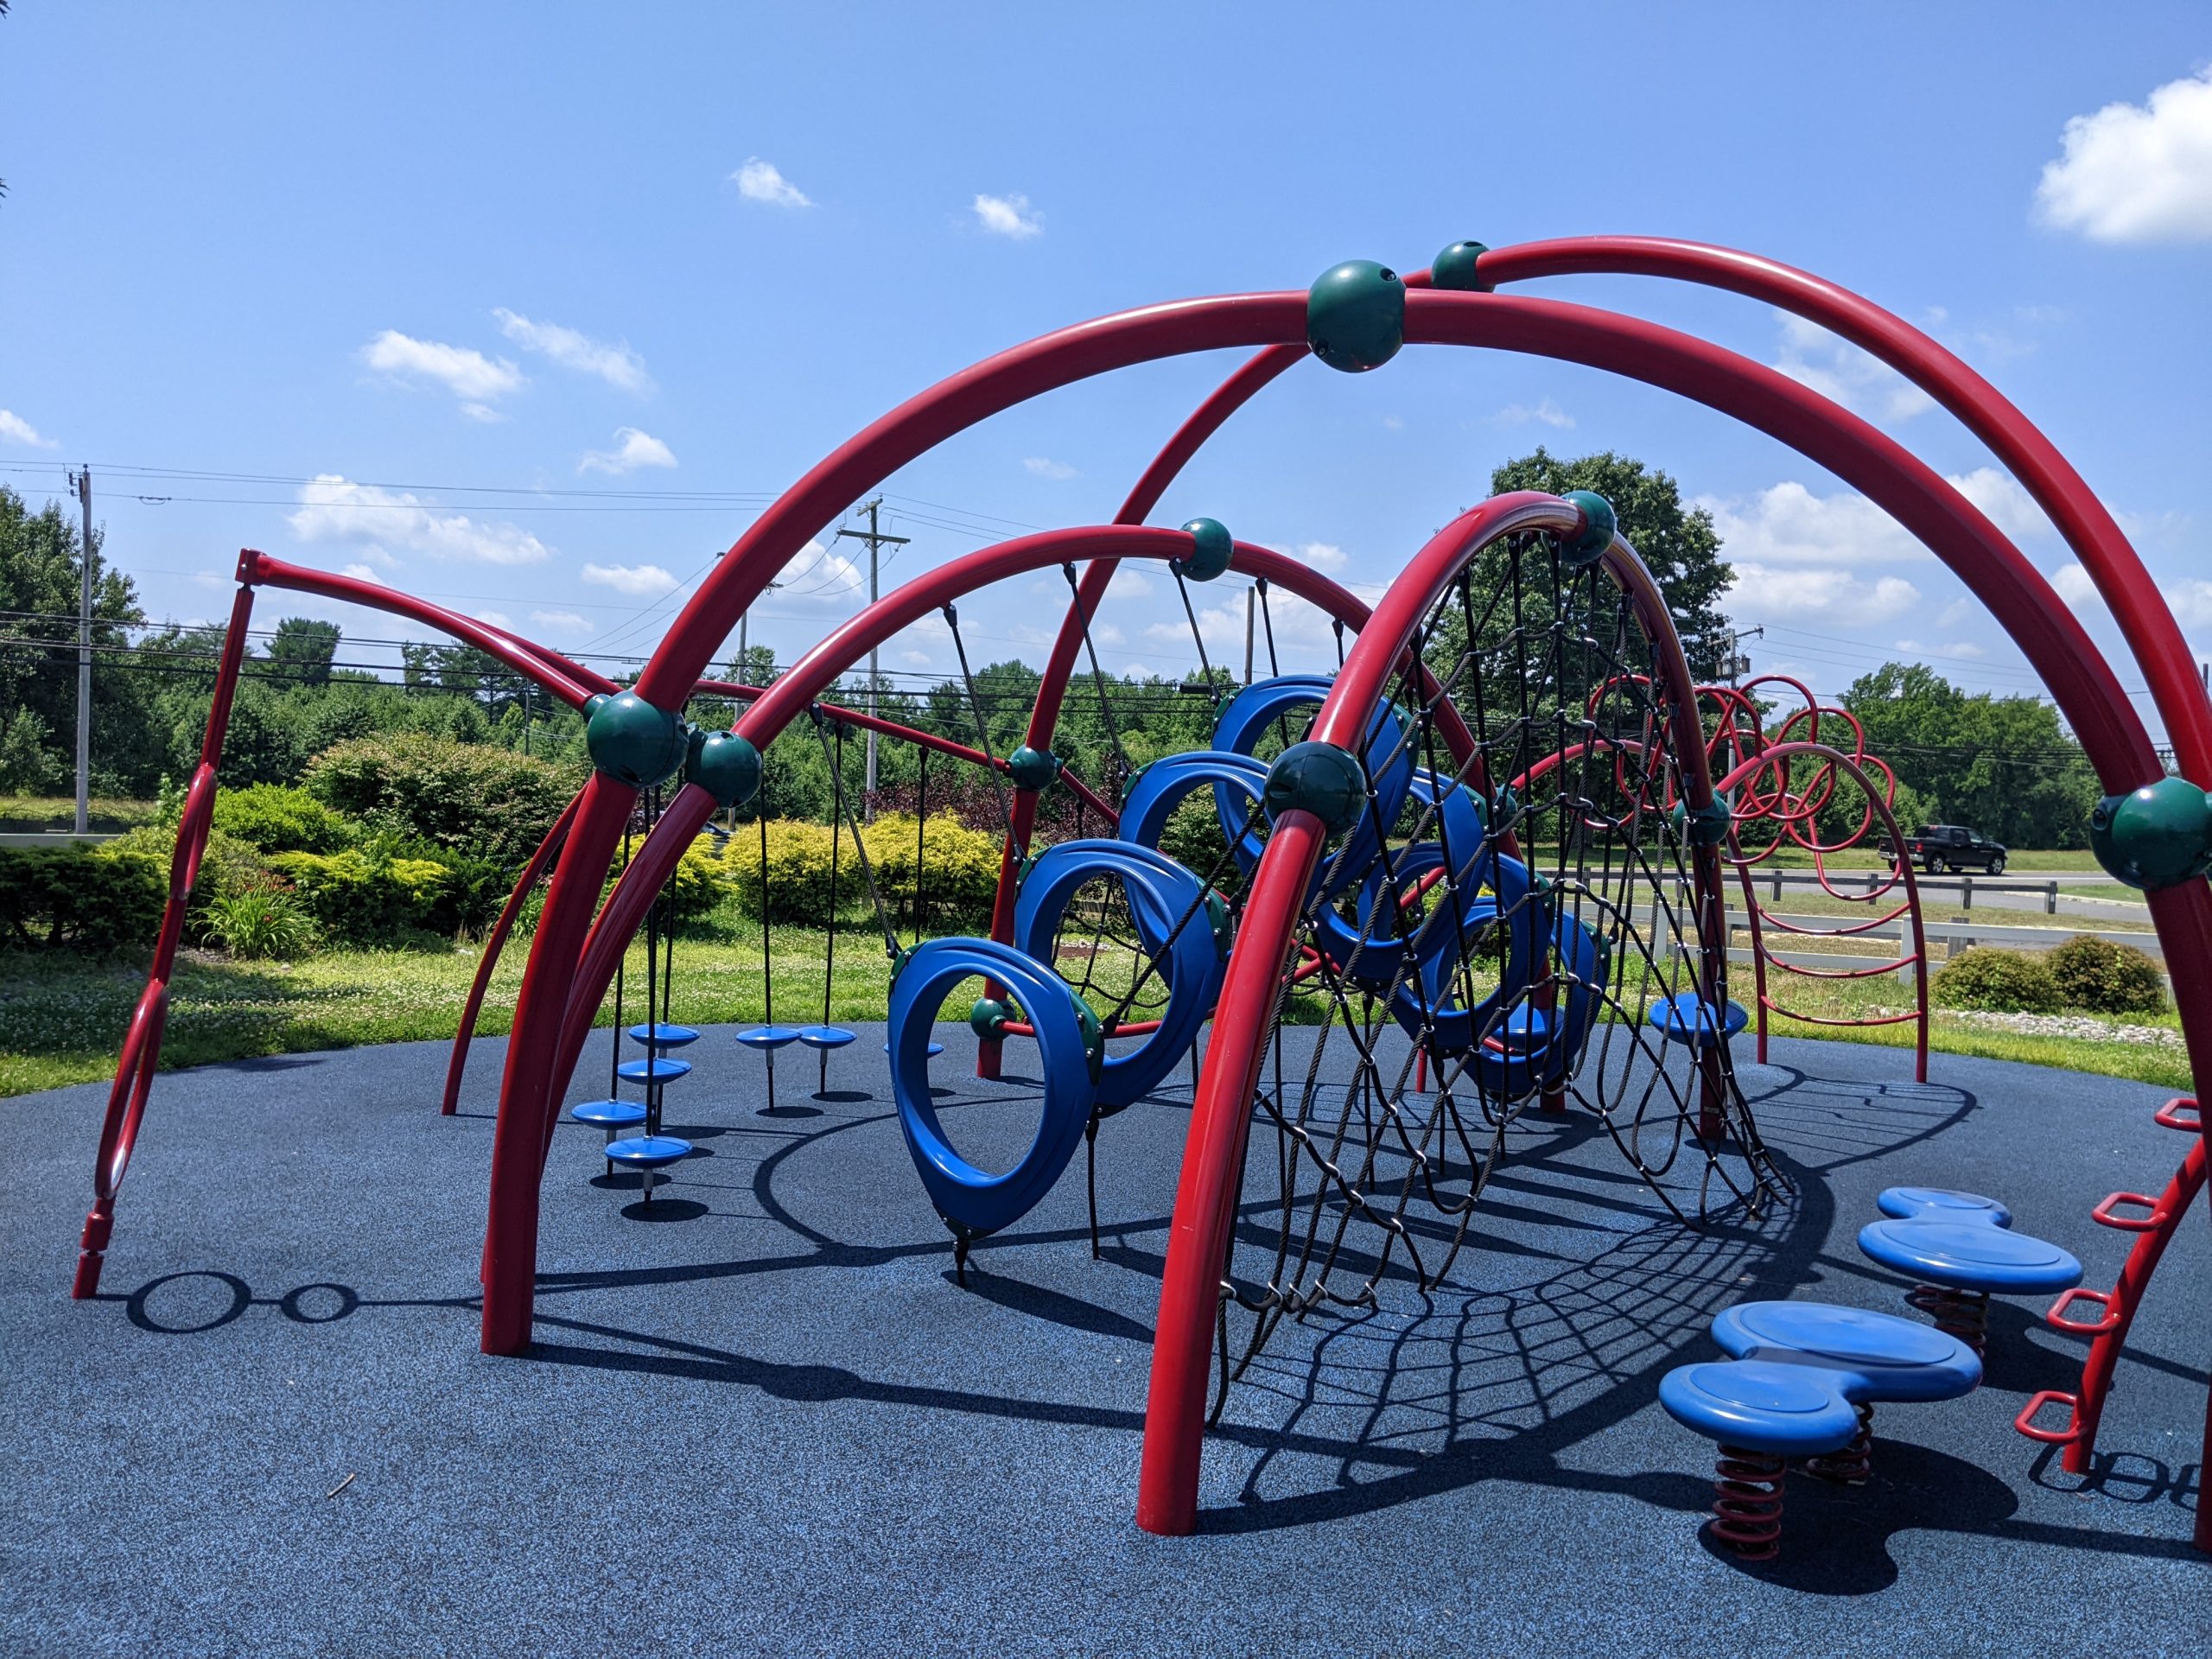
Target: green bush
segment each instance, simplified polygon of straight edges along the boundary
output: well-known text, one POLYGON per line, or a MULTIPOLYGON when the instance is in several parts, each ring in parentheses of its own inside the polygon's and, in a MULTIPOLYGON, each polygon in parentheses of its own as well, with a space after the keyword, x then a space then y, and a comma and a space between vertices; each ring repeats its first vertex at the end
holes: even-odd
POLYGON ((2083 935, 2074 937, 2050 951, 2046 959, 2061 1001, 2067 1006, 2101 1014, 2158 1013, 2165 1007, 2162 973, 2154 958, 2133 947, 2083 935))
POLYGON ((296 851, 323 853, 341 849, 352 838, 350 825, 304 789, 259 783, 240 790, 221 790, 216 797, 213 821, 215 828, 266 853, 296 851))
MULTIPOLYGON (((758 915, 758 841, 745 842, 754 852, 741 871, 734 863, 726 861, 713 836, 702 833, 682 854, 663 895, 663 917, 680 930, 712 914, 738 887, 744 871, 752 874, 753 914, 758 915)), ((783 905, 784 892, 775 891, 780 920, 806 919, 795 909, 788 909, 783 905)), ((542 909, 542 899, 535 899, 524 918, 534 930, 536 912, 542 909)), ((619 852, 608 883, 625 867, 619 852)), ((779 879, 772 874, 772 889, 779 887, 779 879)))
POLYGON ((1931 1001, 1944 1007, 2003 1012, 2052 1013, 2063 1006, 2059 988, 2044 957, 1990 947, 1974 947, 1951 961, 1932 977, 1929 987, 1931 1001))
POLYGON ((447 850, 493 860, 510 871, 524 863, 584 779, 579 770, 498 748, 414 734, 387 734, 336 745, 311 761, 302 779, 305 789, 329 809, 371 827, 421 839, 447 850))
POLYGON ((410 932, 453 933, 460 925, 454 907, 453 875, 446 865, 427 860, 387 856, 373 848, 324 855, 299 852, 276 855, 269 861, 276 873, 294 884, 300 906, 327 937, 356 945, 386 945, 403 942, 410 932))
POLYGON ((0 919, 22 946, 73 946, 101 952, 150 944, 158 927, 166 893, 166 870, 162 861, 140 855, 94 853, 75 847, 66 849, 0 849, 0 919))
POLYGON ((207 932, 211 938, 234 957, 287 958, 306 954, 315 944, 315 930, 313 922, 293 894, 274 890, 257 890, 216 899, 207 908, 207 932))
MULTIPOLYGON (((766 823, 767 919, 823 927, 829 922, 832 830, 830 826, 801 820, 777 819, 766 823)), ((760 825, 741 825, 720 861, 742 911, 756 918, 762 915, 760 825)), ((858 859, 849 836, 839 835, 837 910, 849 915, 855 901, 865 903, 865 887, 858 859)))
MULTIPOLYGON (((931 813, 923 831, 921 895, 927 914, 926 931, 959 928, 979 929, 988 925, 1001 861, 1001 837, 967 828, 950 817, 931 813)), ((863 831, 878 887, 894 922, 907 915, 916 892, 917 822, 911 815, 883 815, 863 831)), ((850 877, 860 897, 866 897, 855 868, 850 877)), ((843 857, 853 857, 849 839, 843 857)))

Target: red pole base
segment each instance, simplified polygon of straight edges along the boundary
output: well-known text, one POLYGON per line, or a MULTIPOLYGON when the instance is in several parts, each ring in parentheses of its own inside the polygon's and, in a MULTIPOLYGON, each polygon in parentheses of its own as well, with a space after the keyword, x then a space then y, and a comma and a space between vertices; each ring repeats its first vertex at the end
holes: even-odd
POLYGON ((81 1250, 77 1264, 71 1293, 73 1300, 86 1300, 92 1298, 98 1294, 104 1260, 102 1253, 91 1250, 81 1250))

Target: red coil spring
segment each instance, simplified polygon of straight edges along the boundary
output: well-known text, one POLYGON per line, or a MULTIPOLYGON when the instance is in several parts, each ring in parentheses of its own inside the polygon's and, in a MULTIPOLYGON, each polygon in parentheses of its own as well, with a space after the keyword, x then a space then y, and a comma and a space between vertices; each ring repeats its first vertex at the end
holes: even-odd
POLYGON ((1872 1423, 1874 1411, 1870 1403, 1858 1402, 1855 1408, 1859 1421, 1859 1429, 1849 1445, 1840 1452, 1807 1458, 1802 1465, 1804 1472, 1821 1479, 1849 1485, 1865 1484, 1871 1474, 1872 1423))
POLYGON ((1978 1357, 1984 1354, 1986 1342, 1989 1297, 1987 1292, 1973 1292, 1926 1284, 1916 1285, 1904 1298, 1910 1306, 1929 1315, 1938 1328, 1964 1342, 1978 1357))
POLYGON ((1744 1560, 1770 1560, 1778 1553, 1782 1519, 1784 1464, 1781 1457, 1725 1445, 1720 1446, 1714 1486, 1716 1496, 1707 1529, 1712 1536, 1744 1560))

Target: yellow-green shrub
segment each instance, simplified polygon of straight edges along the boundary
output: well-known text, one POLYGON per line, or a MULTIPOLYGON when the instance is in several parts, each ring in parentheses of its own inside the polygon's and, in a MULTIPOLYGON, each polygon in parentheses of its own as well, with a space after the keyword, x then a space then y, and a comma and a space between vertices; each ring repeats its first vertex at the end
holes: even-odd
MULTIPOLYGON (((988 923, 1001 861, 1001 837, 964 827, 949 816, 931 814, 921 832, 921 899, 925 910, 925 931, 982 927, 988 923)), ((910 914, 915 894, 917 870, 917 823, 912 815, 884 815, 863 831, 883 903, 892 911, 894 923, 910 914)))
MULTIPOLYGON (((822 926, 829 922, 832 828, 803 820, 775 819, 766 823, 767 919, 822 926)), ((761 827, 757 823, 739 826, 721 859, 742 910, 757 918, 763 913, 761 827)), ((865 904, 865 887, 857 856, 848 836, 837 834, 837 909, 849 914, 855 901, 865 904)))
MULTIPOLYGON (((736 887, 738 872, 724 860, 712 836, 702 834, 682 853, 665 890, 664 915, 679 926, 710 915, 736 887)), ((619 853, 610 871, 610 880, 625 867, 619 853)), ((643 844, 641 841, 633 847, 633 855, 643 844)), ((757 877, 757 856, 753 866, 757 877)))
POLYGON ((327 936, 350 944, 370 945, 396 943, 410 931, 452 932, 458 925, 448 903, 453 874, 442 864, 422 859, 381 858, 358 849, 328 855, 292 852, 271 855, 270 868, 294 885, 301 906, 327 936))

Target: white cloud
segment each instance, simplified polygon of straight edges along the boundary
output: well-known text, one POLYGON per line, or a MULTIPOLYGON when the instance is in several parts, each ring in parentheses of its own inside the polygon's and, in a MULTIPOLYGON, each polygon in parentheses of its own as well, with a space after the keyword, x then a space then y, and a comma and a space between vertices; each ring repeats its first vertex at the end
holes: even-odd
POLYGON ((1577 424, 1575 418, 1559 406, 1554 399, 1548 397, 1534 406, 1518 404, 1510 405, 1491 417, 1494 422, 1504 424, 1525 424, 1532 421, 1562 429, 1572 429, 1577 424))
POLYGON ((1027 239, 1042 232, 1041 215, 1033 212, 1027 196, 1019 193, 1003 196, 978 194, 973 200, 972 209, 982 227, 988 232, 1014 239, 1027 239))
POLYGON ((1121 646, 1127 645, 1127 637, 1116 625, 1105 622, 1096 622, 1091 625, 1090 632, 1095 643, 1101 645, 1121 646))
POLYGON ((1066 463, 1044 457, 1033 456, 1025 459, 1023 464, 1026 469, 1034 476, 1057 481, 1065 480, 1079 476, 1078 469, 1066 463))
POLYGON ((48 439, 42 435, 29 423, 6 409, 0 409, 0 439, 35 448, 55 448, 60 447, 58 441, 48 439))
POLYGON ((2212 69, 2155 88, 2145 107, 2118 102, 2068 121, 2062 135, 2062 156, 2044 166, 2037 191, 2037 208, 2044 223, 2105 243, 2188 242, 2212 239, 2212 69))
POLYGON ((537 321, 499 307, 493 311, 505 335, 524 348, 544 354, 560 365, 601 378, 617 388, 642 397, 654 390, 642 358, 626 346, 602 343, 566 326, 537 321))
POLYGON ((521 565, 542 562, 551 550, 531 532, 507 522, 476 520, 465 514, 436 512, 410 493, 351 482, 340 475, 321 474, 299 488, 300 509, 288 516, 287 522, 302 541, 347 540, 370 544, 369 557, 390 557, 382 550, 394 544, 442 558, 460 558, 500 565, 521 565))
POLYGON ((677 579, 669 570, 654 564, 604 566, 588 562, 581 569, 582 579, 588 583, 607 587, 633 598, 658 598, 664 595, 679 586, 677 579))
POLYGON ((353 563, 342 566, 340 574, 351 578, 378 585, 387 585, 382 575, 366 563, 353 563))
POLYGON ((666 443, 632 426, 616 429, 617 447, 612 450, 587 452, 579 463, 578 471, 622 474, 644 467, 672 468, 678 463, 666 443))
POLYGON ((1900 639, 1894 641, 1894 650, 1914 656, 1930 654, 1938 656, 1969 659, 1980 659, 1986 654, 1981 646, 1970 641, 1957 641, 1931 648, 1915 639, 1900 639))
POLYGON ((1789 313, 1777 311, 1783 337, 1774 368, 1862 416, 1890 421, 1905 420, 1934 406, 1930 397, 1880 360, 1817 325, 1789 313))
MULTIPOLYGON (((2212 581, 2195 578, 2162 579, 2157 583, 2176 620, 2185 627, 2199 627, 2212 624, 2212 581)), ((2104 609, 2104 602, 2088 573, 2078 562, 2069 562, 2050 575, 2051 583, 2062 600, 2078 611, 2104 609)))
POLYGON ((823 543, 810 540, 779 572, 779 596, 797 600, 844 601, 866 592, 865 571, 851 558, 829 550, 823 543))
POLYGON ((1326 574, 1332 574, 1345 569, 1349 557, 1339 546, 1314 541, 1295 543, 1290 550, 1293 556, 1318 571, 1326 574))
MULTIPOLYGON (((1848 491, 1819 497, 1800 482, 1785 480, 1750 499, 1700 496, 1694 504, 1712 512, 1726 559, 1764 565, 1850 565, 1920 561, 1934 557, 1919 541, 1868 498, 1848 491)), ((1948 480, 2006 534, 2018 538, 2044 537, 2053 533, 2048 520, 2023 486, 2001 469, 1988 466, 1948 480)))
POLYGON ((1910 582, 1891 575, 1864 582, 1848 569, 1799 568, 1776 569, 1751 562, 1732 561, 1734 577, 1724 597, 1729 613, 1753 623, 1769 620, 1816 618, 1839 625, 1871 625, 1901 616, 1920 601, 1920 593, 1910 582))
POLYGON ((496 418, 487 406, 493 400, 518 390, 525 381, 518 366, 510 360, 488 359, 474 349, 416 339, 389 328, 379 333, 363 350, 364 360, 375 371, 403 380, 435 380, 466 404, 479 406, 468 411, 476 418, 496 418))
POLYGON ((502 629, 508 629, 512 627, 512 619, 503 613, 486 609, 474 613, 475 620, 488 626, 502 629))
POLYGON ((793 209, 806 208, 814 205, 810 198, 785 177, 775 165, 756 156, 750 159, 729 176, 745 199, 776 207, 793 209))
POLYGON ((472 402, 461 404, 461 414, 473 420, 486 423, 500 422, 507 418, 503 413, 486 404, 472 402))
POLYGON ((1404 429, 1405 423, 1402 417, 1394 415, 1384 416, 1382 423, 1386 429, 1394 432, 1399 432, 1404 429))
POLYGON ((2063 566, 2050 575, 2051 584, 2062 600, 2077 609, 2086 606, 2101 606, 2101 601, 2094 582, 2083 567, 2077 561, 2063 566))
POLYGON ((554 611, 534 609, 530 613, 530 620, 542 626, 569 632, 588 633, 594 631, 593 624, 582 615, 573 611, 554 611))
MULTIPOLYGON (((1106 594, 1109 600, 1128 600, 1149 597, 1159 591, 1158 586, 1144 569, 1135 567, 1135 561, 1119 564, 1113 575, 1106 594)), ((1064 582, 1056 590, 1063 596, 1067 592, 1064 582)), ((1044 591, 1056 591, 1048 584, 1044 591)))

